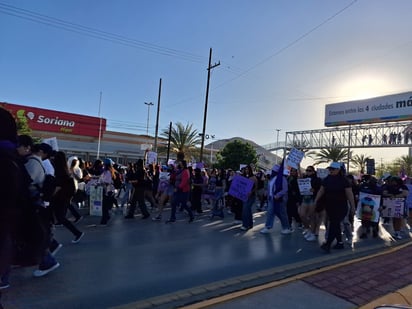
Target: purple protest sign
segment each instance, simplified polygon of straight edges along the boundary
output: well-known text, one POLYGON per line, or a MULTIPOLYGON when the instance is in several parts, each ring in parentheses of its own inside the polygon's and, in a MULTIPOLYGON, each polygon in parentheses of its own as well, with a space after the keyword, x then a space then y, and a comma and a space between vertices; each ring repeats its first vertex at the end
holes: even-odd
POLYGON ((253 181, 245 177, 238 175, 236 175, 233 179, 228 193, 233 196, 243 201, 247 201, 248 195, 251 191, 254 183, 253 181))

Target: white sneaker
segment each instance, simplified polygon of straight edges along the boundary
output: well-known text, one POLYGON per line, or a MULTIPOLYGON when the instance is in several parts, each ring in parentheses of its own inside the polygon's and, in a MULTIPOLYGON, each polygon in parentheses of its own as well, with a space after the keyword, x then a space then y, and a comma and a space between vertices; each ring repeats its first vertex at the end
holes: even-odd
POLYGON ((292 230, 290 229, 282 229, 281 232, 281 234, 286 235, 287 234, 291 234, 292 232, 292 230))
POLYGON ((261 234, 267 234, 271 232, 272 231, 268 228, 266 227, 261 230, 260 231, 261 234))
POLYGON ((317 240, 317 238, 313 233, 309 233, 311 234, 309 235, 306 237, 305 237, 307 241, 312 242, 317 240))

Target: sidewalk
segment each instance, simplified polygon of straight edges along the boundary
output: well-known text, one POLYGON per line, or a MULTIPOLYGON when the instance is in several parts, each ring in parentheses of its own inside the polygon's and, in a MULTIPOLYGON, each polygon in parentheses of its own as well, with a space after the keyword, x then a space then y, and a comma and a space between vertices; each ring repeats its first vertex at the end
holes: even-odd
POLYGON ((271 283, 184 307, 186 309, 211 308, 215 309, 248 308, 275 308, 342 309, 356 308, 367 309, 372 309, 385 304, 392 304, 405 305, 401 308, 412 308, 412 242, 407 243, 372 256, 352 260, 299 275, 277 282, 271 283))

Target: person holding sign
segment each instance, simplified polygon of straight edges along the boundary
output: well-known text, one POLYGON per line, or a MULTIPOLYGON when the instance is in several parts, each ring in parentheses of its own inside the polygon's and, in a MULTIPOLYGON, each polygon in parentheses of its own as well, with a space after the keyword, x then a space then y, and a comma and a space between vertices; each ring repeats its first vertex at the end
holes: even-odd
POLYGON ((263 234, 268 234, 273 227, 275 216, 276 215, 280 220, 282 227, 281 234, 289 234, 293 231, 291 231, 286 211, 286 201, 288 194, 288 185, 286 177, 283 174, 283 161, 281 165, 277 164, 273 166, 271 176, 268 185, 268 206, 266 216, 266 222, 265 227, 259 232, 263 234))
POLYGON ((409 193, 408 189, 403 183, 402 179, 394 176, 389 179, 388 185, 383 188, 383 205, 385 208, 385 202, 389 202, 393 201, 397 199, 401 199, 402 205, 402 209, 400 209, 398 213, 394 213, 392 219, 393 226, 394 232, 394 237, 397 239, 402 239, 401 230, 404 222, 405 210, 405 200, 409 193))
POLYGON ((321 220, 321 215, 315 211, 315 205, 314 201, 317 194, 320 188, 321 184, 321 179, 318 177, 314 167, 309 165, 306 169, 306 172, 303 178, 299 179, 299 188, 302 199, 301 203, 298 208, 298 211, 304 227, 304 236, 306 240, 311 241, 316 241, 319 233, 319 229, 321 220))
POLYGON ((360 238, 366 238, 371 229, 374 238, 378 237, 379 223, 379 213, 381 196, 382 192, 381 188, 377 184, 377 178, 367 174, 362 176, 362 178, 359 190, 359 198, 357 212, 357 216, 361 221, 361 233, 360 238))
POLYGON ((247 194, 247 199, 243 202, 242 217, 242 223, 241 230, 245 231, 251 229, 253 226, 253 220, 252 207, 256 200, 257 183, 257 179, 253 172, 251 165, 248 165, 244 168, 243 173, 243 177, 245 177, 252 181, 253 181, 253 185, 251 189, 247 194))

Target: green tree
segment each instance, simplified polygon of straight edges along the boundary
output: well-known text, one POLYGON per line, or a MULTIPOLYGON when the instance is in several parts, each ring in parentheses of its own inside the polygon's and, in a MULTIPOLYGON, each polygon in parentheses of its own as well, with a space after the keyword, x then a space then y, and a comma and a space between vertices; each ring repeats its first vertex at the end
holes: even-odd
POLYGON ((359 155, 356 155, 351 158, 351 162, 355 168, 357 168, 360 173, 363 174, 365 173, 366 161, 367 160, 372 158, 368 156, 366 156, 363 154, 359 155))
POLYGON ((235 140, 232 142, 227 143, 225 147, 218 153, 217 158, 217 166, 225 168, 230 168, 234 170, 238 170, 241 164, 257 164, 258 158, 256 151, 252 145, 246 142, 235 140))
POLYGON ((403 171, 404 171, 404 173, 410 177, 412 176, 412 156, 406 155, 402 156, 401 156, 399 160, 400 170, 403 171))
MULTIPOLYGON (((171 153, 178 154, 179 152, 184 154, 187 161, 190 161, 198 157, 199 149, 198 147, 201 142, 201 139, 197 130, 193 128, 193 124, 188 124, 184 125, 178 122, 172 127, 170 136, 171 136, 170 142, 171 144, 171 153)), ((169 137, 169 127, 161 132, 161 136, 166 139, 170 138, 169 137)), ((164 152, 166 151, 165 147, 159 148, 159 152, 164 152)))
POLYGON ((314 165, 323 164, 321 163, 337 162, 341 162, 346 160, 348 156, 348 150, 344 148, 336 147, 328 147, 323 149, 322 149, 318 152, 308 152, 307 155, 315 160, 315 161, 314 165))

